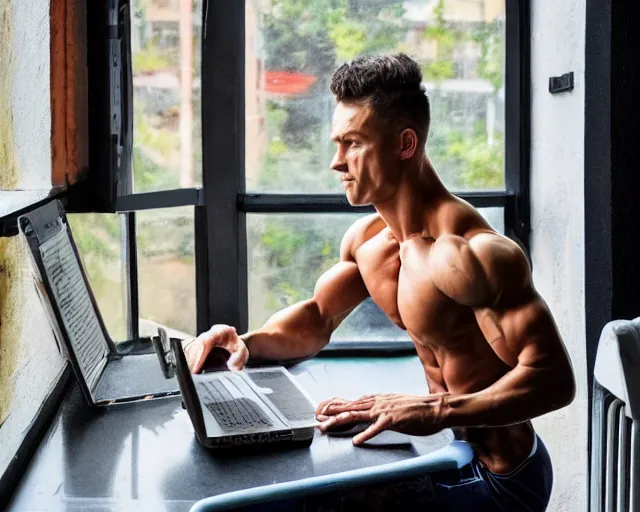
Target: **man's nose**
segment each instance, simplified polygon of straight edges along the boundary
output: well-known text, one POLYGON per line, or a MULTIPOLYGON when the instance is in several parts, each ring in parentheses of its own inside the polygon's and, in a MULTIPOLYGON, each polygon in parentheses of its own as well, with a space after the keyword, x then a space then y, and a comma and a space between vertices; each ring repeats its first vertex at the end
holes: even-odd
POLYGON ((343 151, 338 149, 335 154, 331 162, 330 167, 332 170, 340 172, 346 172, 347 170, 346 160, 345 160, 343 151))

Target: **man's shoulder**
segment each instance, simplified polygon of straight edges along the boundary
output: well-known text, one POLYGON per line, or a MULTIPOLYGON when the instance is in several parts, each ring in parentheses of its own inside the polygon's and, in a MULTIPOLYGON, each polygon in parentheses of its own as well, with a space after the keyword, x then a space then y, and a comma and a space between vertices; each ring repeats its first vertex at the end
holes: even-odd
POLYGON ((489 256, 497 251, 502 256, 518 258, 521 253, 520 247, 512 240, 496 231, 478 210, 462 199, 455 197, 450 201, 443 203, 437 211, 438 220, 437 224, 439 233, 435 238, 436 245, 443 246, 468 247, 482 256, 489 256))
POLYGON ((435 239, 430 252, 437 252, 441 250, 450 254, 466 251, 472 253, 475 258, 483 262, 490 262, 497 261, 504 264, 508 261, 516 261, 519 263, 529 263, 521 247, 513 240, 491 229, 481 228, 475 228, 470 230, 459 233, 451 232, 442 234, 435 239))
POLYGON ((442 202, 435 212, 437 231, 442 235, 446 235, 450 234, 460 236, 467 239, 477 233, 485 232, 486 233, 495 231, 487 220, 479 211, 466 201, 458 197, 454 196, 447 200, 442 202))
POLYGON ((429 265, 437 287, 451 298, 460 303, 476 304, 486 302, 481 298, 486 294, 493 301, 502 299, 508 301, 520 295, 523 291, 532 289, 531 272, 525 253, 514 241, 494 231, 479 229, 461 234, 444 234, 436 240, 429 255, 429 265))
POLYGON ((366 216, 359 219, 350 226, 343 237, 342 250, 343 255, 348 254, 352 256, 357 249, 363 244, 378 234, 387 227, 378 213, 374 213, 366 216))
POLYGON ((490 284, 494 287, 509 289, 513 292, 533 287, 530 263, 523 249, 513 240, 503 235, 496 233, 477 232, 468 238, 469 246, 475 257, 483 268, 490 284))

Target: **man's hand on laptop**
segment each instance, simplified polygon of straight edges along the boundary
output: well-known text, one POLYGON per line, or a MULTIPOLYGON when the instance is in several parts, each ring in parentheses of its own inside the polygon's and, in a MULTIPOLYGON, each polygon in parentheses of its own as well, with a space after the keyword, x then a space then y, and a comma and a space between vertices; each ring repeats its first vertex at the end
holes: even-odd
POLYGON ((211 327, 208 331, 204 332, 194 339, 183 341, 183 347, 185 355, 189 368, 192 373, 196 373, 200 372, 212 350, 216 347, 221 348, 229 352, 230 356, 227 362, 229 369, 234 371, 238 371, 243 369, 249 357, 249 352, 244 342, 238 335, 235 328, 227 325, 219 324, 211 327))

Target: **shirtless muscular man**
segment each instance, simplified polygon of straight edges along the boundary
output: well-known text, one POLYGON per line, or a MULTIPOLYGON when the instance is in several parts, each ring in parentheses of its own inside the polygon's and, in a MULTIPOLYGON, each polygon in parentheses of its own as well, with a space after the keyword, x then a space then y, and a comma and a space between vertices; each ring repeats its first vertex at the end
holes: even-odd
POLYGON ((333 75, 331 89, 337 100, 332 126, 332 138, 337 147, 331 166, 342 182, 351 205, 373 204, 377 213, 356 221, 343 236, 339 262, 318 279, 313 297, 276 313, 262 328, 239 336, 233 327, 217 324, 184 348, 192 372, 199 372, 213 346, 230 351, 229 367, 241 370, 249 357, 263 360, 311 357, 329 343, 332 332, 359 303, 369 296, 413 340, 430 389, 428 396, 373 395, 352 402, 337 398, 321 403, 316 412, 323 431, 352 423, 369 422, 371 426, 352 440, 357 446, 386 429, 414 435, 429 435, 448 427, 472 446, 476 457, 457 482, 439 482, 437 475, 432 476, 438 504, 434 510, 514 510, 541 511, 546 509, 552 484, 552 466, 543 442, 535 433, 530 419, 571 404, 576 390, 572 366, 550 311, 534 287, 527 258, 515 242, 495 232, 472 206, 447 191, 425 153, 431 111, 418 64, 404 54, 362 58, 342 65, 333 75))

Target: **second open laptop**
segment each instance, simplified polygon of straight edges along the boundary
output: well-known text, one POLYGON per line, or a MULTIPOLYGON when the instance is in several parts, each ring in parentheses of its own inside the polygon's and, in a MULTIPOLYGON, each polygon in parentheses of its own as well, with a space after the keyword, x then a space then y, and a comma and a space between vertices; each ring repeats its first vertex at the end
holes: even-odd
POLYGON ((184 403, 194 428, 197 439, 204 447, 223 449, 274 444, 293 446, 307 446, 312 442, 315 427, 318 423, 315 418, 315 404, 291 374, 283 367, 250 368, 239 372, 219 371, 200 374, 190 374, 180 339, 169 339, 165 330, 158 328, 159 343, 163 348, 162 352, 171 359, 166 362, 170 366, 175 365, 175 371, 184 403))
POLYGON ((121 354, 107 332, 81 262, 62 204, 58 200, 54 200, 21 217, 19 221, 21 231, 27 242, 33 265, 35 282, 61 350, 68 356, 86 399, 92 405, 101 406, 124 402, 172 396, 179 394, 176 378, 166 379, 158 365, 152 344, 148 343, 147 353, 121 354))

